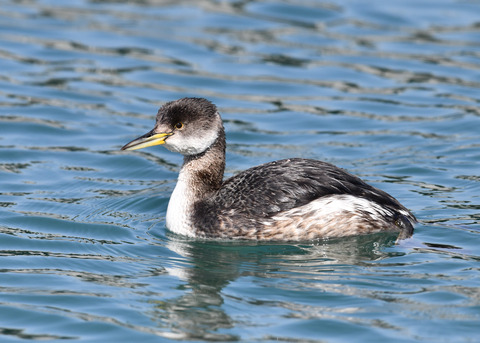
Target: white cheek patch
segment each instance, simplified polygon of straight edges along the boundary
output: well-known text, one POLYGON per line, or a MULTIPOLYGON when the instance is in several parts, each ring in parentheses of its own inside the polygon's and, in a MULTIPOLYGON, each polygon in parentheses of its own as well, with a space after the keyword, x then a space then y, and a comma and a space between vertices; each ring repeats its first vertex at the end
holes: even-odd
POLYGON ((170 137, 166 139, 164 147, 171 151, 179 153, 183 155, 194 155, 199 154, 203 152, 209 147, 213 144, 218 137, 218 132, 214 130, 202 132, 199 136, 190 135, 186 136, 182 136, 174 134, 170 137))

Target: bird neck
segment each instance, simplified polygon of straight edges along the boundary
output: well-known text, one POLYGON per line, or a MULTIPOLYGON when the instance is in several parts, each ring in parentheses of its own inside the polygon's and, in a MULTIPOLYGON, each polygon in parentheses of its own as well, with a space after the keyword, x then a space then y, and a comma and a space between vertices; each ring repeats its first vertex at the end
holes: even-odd
POLYGON ((219 131, 219 135, 213 144, 205 151, 199 154, 190 156, 185 156, 181 171, 182 176, 186 178, 191 189, 199 198, 203 198, 206 195, 219 189, 222 183, 225 167, 225 151, 226 149, 225 134, 223 127, 219 131))

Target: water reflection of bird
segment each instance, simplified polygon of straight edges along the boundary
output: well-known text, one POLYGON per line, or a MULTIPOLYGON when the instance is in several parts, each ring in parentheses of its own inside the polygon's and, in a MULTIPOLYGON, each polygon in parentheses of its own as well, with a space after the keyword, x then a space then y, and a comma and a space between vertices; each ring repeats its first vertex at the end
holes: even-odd
POLYGON ((185 98, 166 103, 158 112, 155 127, 149 132, 125 145, 121 150, 133 150, 161 144, 171 151, 184 155, 184 161, 167 209, 166 223, 168 228, 176 233, 193 237, 228 239, 299 241, 375 233, 384 231, 399 232, 399 238, 411 237, 416 220, 413 214, 387 193, 367 184, 357 177, 331 164, 316 160, 295 158, 276 161, 253 167, 223 181, 226 142, 223 123, 215 105, 203 98, 185 98))

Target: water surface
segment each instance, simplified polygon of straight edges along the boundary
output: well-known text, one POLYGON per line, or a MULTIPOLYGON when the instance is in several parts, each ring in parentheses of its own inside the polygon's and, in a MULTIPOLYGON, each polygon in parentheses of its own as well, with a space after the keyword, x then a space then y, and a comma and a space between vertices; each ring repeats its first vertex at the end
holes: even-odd
POLYGON ((480 84, 480 3, 473 1, 337 1, 106 1, 1 0, 0 5, 0 289, 0 341, 45 340, 143 342, 187 340, 191 341, 400 342, 474 342, 480 338, 480 247, 480 177, 479 98, 480 84), (204 96, 218 105, 227 127, 227 175, 261 163, 292 156, 321 159, 339 165, 395 196, 420 218, 413 237, 396 246, 388 236, 359 237, 306 244, 272 244, 189 240, 167 232, 164 215, 182 158, 160 147, 131 152, 119 152, 120 146, 151 129, 159 105, 184 96, 204 96))

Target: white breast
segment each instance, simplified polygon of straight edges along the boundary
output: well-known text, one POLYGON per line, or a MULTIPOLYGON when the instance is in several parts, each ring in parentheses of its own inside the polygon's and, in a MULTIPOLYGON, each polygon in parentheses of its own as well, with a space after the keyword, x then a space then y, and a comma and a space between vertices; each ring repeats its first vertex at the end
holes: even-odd
POLYGON ((166 217, 166 225, 172 232, 183 235, 193 237, 195 236, 192 223, 189 216, 192 211, 193 204, 192 201, 192 193, 191 188, 186 180, 187 179, 182 171, 181 171, 175 188, 172 194, 168 205, 166 217))

